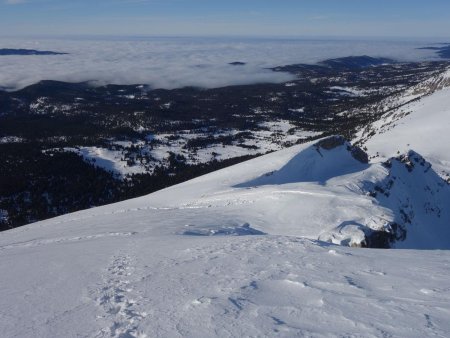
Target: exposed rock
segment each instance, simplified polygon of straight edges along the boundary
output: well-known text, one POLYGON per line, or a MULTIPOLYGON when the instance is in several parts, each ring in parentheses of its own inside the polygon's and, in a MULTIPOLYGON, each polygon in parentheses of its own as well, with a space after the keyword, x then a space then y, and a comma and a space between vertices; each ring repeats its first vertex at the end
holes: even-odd
POLYGON ((352 156, 357 160, 362 163, 365 164, 369 163, 369 159, 368 154, 361 149, 361 148, 355 146, 352 146, 348 147, 348 150, 351 151, 352 156))
POLYGON ((392 223, 387 226, 381 231, 376 231, 374 230, 366 234, 366 240, 362 243, 362 247, 372 248, 379 249, 387 249, 392 247, 395 242, 400 241, 405 241, 407 234, 405 227, 396 223, 392 223))
POLYGON ((360 148, 356 146, 352 146, 343 136, 331 136, 316 143, 315 146, 320 154, 320 149, 331 150, 336 148, 340 146, 346 145, 349 152, 351 152, 353 158, 362 163, 365 164, 369 163, 369 158, 366 152, 365 152, 360 148))

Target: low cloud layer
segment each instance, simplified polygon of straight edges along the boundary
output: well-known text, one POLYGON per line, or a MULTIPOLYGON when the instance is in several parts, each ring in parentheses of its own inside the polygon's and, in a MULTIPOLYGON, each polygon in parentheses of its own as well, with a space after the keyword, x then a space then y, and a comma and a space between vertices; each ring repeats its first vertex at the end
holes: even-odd
POLYGON ((292 79, 291 75, 272 72, 266 68, 297 63, 314 63, 330 58, 358 55, 368 55, 376 57, 387 57, 404 61, 412 61, 436 58, 434 51, 416 49, 420 47, 427 46, 430 42, 398 42, 302 40, 225 39, 173 38, 143 38, 139 39, 96 40, 90 39, 59 40, 55 39, 28 40, 22 39, 0 39, 0 48, 21 48, 67 52, 69 55, 47 56, 0 56, 0 86, 9 90, 19 89, 42 80, 56 80, 72 82, 94 81, 100 84, 147 84, 155 88, 171 89, 186 86, 195 86, 209 88, 231 85, 270 82, 284 82, 292 79), (237 67, 228 64, 237 61, 245 62, 247 65, 237 67))

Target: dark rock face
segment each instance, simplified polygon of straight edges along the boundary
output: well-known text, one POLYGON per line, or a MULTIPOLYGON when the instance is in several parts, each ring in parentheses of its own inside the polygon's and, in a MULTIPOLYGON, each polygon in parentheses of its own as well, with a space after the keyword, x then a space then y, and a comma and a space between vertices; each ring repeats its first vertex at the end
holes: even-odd
POLYGON ((360 162, 364 164, 369 164, 369 158, 367 154, 360 148, 355 146, 351 146, 349 142, 342 136, 334 136, 327 138, 320 141, 315 145, 318 149, 332 150, 340 146, 347 145, 347 150, 351 153, 353 158, 360 162))
POLYGON ((331 150, 343 145, 347 142, 345 138, 341 136, 332 136, 330 137, 322 140, 316 143, 316 148, 321 148, 327 150, 331 150))
POLYGON ((21 55, 19 56, 36 55, 65 55, 68 53, 63 53, 51 51, 42 51, 26 49, 0 49, 0 56, 14 56, 21 55))
POLYGON ((365 242, 361 245, 364 247, 378 249, 387 249, 391 248, 395 242, 406 240, 407 232, 404 226, 402 226, 396 223, 392 223, 383 231, 372 231, 366 234, 365 242))
POLYGON ((351 146, 348 150, 350 150, 353 157, 354 158, 360 162, 364 164, 368 164, 369 162, 369 158, 367 154, 360 148, 355 146, 351 146))

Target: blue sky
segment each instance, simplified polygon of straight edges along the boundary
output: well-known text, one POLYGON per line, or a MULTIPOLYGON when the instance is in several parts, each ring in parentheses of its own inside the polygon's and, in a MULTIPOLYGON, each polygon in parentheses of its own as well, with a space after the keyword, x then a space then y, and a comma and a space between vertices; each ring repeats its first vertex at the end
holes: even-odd
POLYGON ((450 0, 224 0, 220 1, 212 0, 0 0, 0 35, 8 36, 21 35, 168 35, 181 36, 185 35, 258 36, 345 36, 366 37, 370 36, 383 37, 424 37, 441 38, 450 36, 450 0))

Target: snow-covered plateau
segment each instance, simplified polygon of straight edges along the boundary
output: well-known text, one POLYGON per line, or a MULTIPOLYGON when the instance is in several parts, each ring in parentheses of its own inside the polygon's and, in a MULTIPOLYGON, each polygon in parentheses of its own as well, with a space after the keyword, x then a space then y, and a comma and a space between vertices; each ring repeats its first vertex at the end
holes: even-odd
POLYGON ((392 111, 358 135, 357 141, 367 152, 336 136, 278 151, 210 174, 141 198, 63 216, 0 233, 0 336, 9 337, 306 337, 449 337, 450 333, 450 186, 446 178, 449 171, 450 89, 441 86, 422 98, 392 111))

